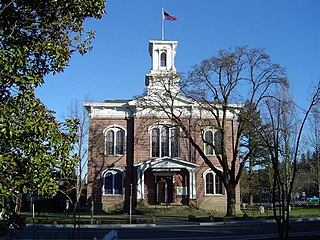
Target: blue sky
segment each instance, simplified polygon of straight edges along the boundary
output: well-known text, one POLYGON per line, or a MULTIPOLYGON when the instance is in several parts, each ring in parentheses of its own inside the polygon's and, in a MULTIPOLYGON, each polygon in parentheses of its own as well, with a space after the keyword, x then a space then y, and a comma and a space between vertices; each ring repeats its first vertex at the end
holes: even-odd
POLYGON ((178 72, 187 73, 192 65, 200 63, 204 59, 216 54, 219 49, 227 49, 234 46, 243 45, 265 49, 274 63, 278 63, 286 68, 293 95, 300 105, 304 105, 310 93, 309 85, 320 78, 320 0, 185 0, 108 0, 106 9, 107 13, 101 20, 96 21, 90 20, 85 23, 87 27, 96 31, 96 38, 93 42, 93 50, 84 56, 74 55, 65 72, 54 76, 47 76, 44 85, 37 90, 37 94, 50 110, 54 110, 59 120, 68 113, 68 109, 72 101, 76 99, 82 101, 87 97, 94 101, 103 101, 107 99, 130 99, 144 91, 144 76, 149 72, 151 65, 151 59, 148 52, 148 41, 161 39, 161 7, 179 19, 173 22, 165 21, 165 39, 179 41, 175 62, 178 72))

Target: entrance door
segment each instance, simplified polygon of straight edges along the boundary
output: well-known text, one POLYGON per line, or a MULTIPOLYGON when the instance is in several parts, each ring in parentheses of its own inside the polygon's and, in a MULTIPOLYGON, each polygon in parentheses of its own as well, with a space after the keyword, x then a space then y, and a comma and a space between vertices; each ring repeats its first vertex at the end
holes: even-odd
POLYGON ((156 190, 157 188, 157 202, 160 203, 172 203, 173 201, 173 177, 171 176, 161 176, 157 177, 156 190))

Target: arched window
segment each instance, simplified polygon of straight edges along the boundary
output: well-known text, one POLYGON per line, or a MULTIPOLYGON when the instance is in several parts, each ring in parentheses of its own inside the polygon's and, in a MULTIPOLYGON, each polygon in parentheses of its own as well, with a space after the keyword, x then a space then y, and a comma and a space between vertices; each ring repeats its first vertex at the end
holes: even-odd
POLYGON ((114 155, 114 132, 113 130, 109 130, 106 134, 105 140, 106 144, 106 150, 105 148, 106 155, 114 155))
POLYGON ((107 130, 105 134, 105 154, 108 155, 122 155, 124 154, 125 134, 124 130, 120 128, 116 127, 112 127, 107 130))
POLYGON ((211 173, 207 173, 205 178, 206 182, 206 194, 214 194, 214 182, 213 173, 209 172, 211 173))
POLYGON ((151 157, 162 157, 166 156, 177 157, 179 156, 179 129, 174 127, 172 128, 163 125, 152 128, 151 135, 151 157))
POLYGON ((221 153, 221 133, 219 130, 215 130, 209 129, 204 132, 204 150, 206 155, 222 154, 221 153))
POLYGON ((113 194, 113 174, 109 172, 105 174, 104 179, 104 193, 107 194, 113 194))
POLYGON ((167 59, 166 54, 164 51, 162 54, 161 52, 160 59, 160 66, 162 67, 166 67, 167 63, 165 62, 167 62, 166 57, 167 59))
POLYGON ((124 141, 125 135, 123 130, 118 130, 116 133, 116 140, 115 151, 116 149, 115 154, 118 155, 123 155, 124 151, 124 141))
POLYGON ((106 194, 110 195, 121 194, 123 193, 123 188, 124 176, 122 172, 118 170, 112 170, 109 170, 104 174, 103 179, 103 193, 106 194))
POLYGON ((210 170, 204 173, 205 177, 204 176, 205 182, 205 194, 208 195, 222 195, 224 194, 224 190, 223 183, 219 177, 212 171, 210 170))

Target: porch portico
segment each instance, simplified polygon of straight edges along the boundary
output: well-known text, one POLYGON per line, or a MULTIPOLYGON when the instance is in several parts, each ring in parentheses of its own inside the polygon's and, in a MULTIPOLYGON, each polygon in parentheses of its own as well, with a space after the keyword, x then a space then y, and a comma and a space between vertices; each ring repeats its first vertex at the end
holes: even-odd
POLYGON ((165 157, 163 158, 159 158, 146 161, 135 165, 137 177, 137 200, 142 200, 151 205, 164 203, 168 204, 173 203, 187 204, 190 199, 196 199, 196 180, 195 169, 200 165, 193 163, 184 161, 176 158, 165 157))

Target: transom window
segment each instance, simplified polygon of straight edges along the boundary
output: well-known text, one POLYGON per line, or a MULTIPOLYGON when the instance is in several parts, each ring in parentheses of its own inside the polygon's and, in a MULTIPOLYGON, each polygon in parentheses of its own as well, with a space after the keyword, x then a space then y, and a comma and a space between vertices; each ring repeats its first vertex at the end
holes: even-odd
POLYGON ((108 129, 105 134, 105 154, 108 155, 122 155, 124 154, 124 150, 125 134, 124 130, 118 127, 114 127, 108 129))
POLYGON ((221 153, 221 132, 217 130, 209 129, 204 132, 204 150, 206 155, 222 154, 221 153))
POLYGON ((103 193, 106 194, 113 195, 118 194, 122 194, 123 192, 123 174, 121 171, 117 170, 109 170, 104 174, 103 179, 103 193))
POLYGON ((205 178, 205 194, 208 195, 220 195, 224 194, 224 189, 223 184, 220 178, 212 171, 208 171, 205 175, 204 180, 205 178))
POLYGON ((175 127, 172 128, 167 126, 159 126, 152 128, 151 135, 151 157, 162 157, 166 156, 177 157, 179 156, 179 129, 175 127))

